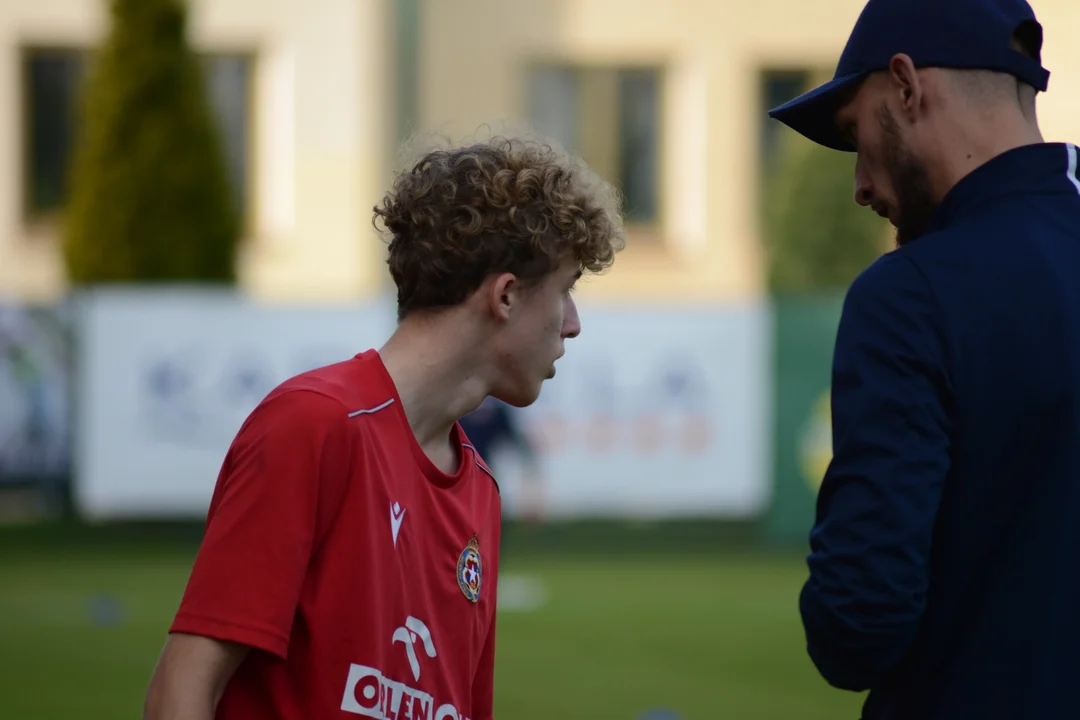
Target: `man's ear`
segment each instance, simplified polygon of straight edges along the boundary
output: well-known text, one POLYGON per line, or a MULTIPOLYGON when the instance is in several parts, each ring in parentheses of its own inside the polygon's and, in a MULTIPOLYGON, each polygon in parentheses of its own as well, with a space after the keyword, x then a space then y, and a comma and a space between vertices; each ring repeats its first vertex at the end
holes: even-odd
POLYGON ((909 122, 914 122, 921 111, 924 98, 925 89, 917 68, 909 55, 901 53, 894 56, 890 61, 888 71, 890 86, 890 92, 894 93, 899 111, 909 122))
POLYGON ((486 288, 484 295, 492 315, 498 320, 505 321, 509 319, 513 309, 519 302, 521 286, 520 282, 514 274, 505 272, 491 275, 485 282, 486 288))

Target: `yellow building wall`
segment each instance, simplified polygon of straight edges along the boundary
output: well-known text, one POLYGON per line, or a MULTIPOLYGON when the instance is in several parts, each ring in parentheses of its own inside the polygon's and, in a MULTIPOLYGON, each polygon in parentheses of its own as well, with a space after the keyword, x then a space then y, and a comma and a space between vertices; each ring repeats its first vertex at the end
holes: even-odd
MULTIPOLYGON (((370 225, 371 211, 388 176, 393 132, 384 99, 391 91, 387 58, 388 3, 378 0, 198 0, 192 3, 189 24, 191 43, 200 50, 255 52, 249 177, 252 189, 249 236, 245 238, 239 271, 242 287, 255 296, 274 299, 331 300, 349 299, 375 292, 384 283, 383 249, 370 225)), ((106 0, 0 1, 0 295, 42 300, 58 296, 66 288, 54 221, 33 226, 23 216, 21 47, 29 46, 94 47, 106 32, 106 0)))
MULTIPOLYGON (((525 126, 524 65, 538 59, 611 65, 662 64, 666 69, 661 146, 664 179, 659 244, 630 241, 609 276, 585 284, 581 294, 597 300, 724 300, 762 293, 764 278, 757 210, 758 152, 762 110, 758 73, 769 68, 821 69, 830 74, 863 5, 863 0, 759 0, 753 3, 709 0, 504 0, 428 0, 424 2, 421 109, 424 127, 459 140, 468 138, 484 125, 506 121, 509 129, 525 126)), ((1046 139, 1080 139, 1080 45, 1071 41, 1072 28, 1080 27, 1080 4, 1072 0, 1035 0, 1034 7, 1046 29, 1044 61, 1053 72, 1051 92, 1040 102, 1046 139)))
MULTIPOLYGON (((753 3, 703 0, 421 0, 419 127, 460 141, 487 125, 494 130, 522 126, 525 118, 524 68, 529 61, 544 59, 607 64, 662 64, 666 69, 662 107, 661 221, 653 243, 635 235, 609 275, 584 284, 581 295, 595 300, 700 301, 750 297, 764 290, 757 207, 759 129, 763 125, 758 73, 766 67, 831 70, 863 4, 862 0, 759 0, 753 3)), ((241 287, 257 297, 280 300, 338 301, 366 296, 386 289, 384 250, 371 228, 371 207, 379 200, 396 162, 390 0, 195 0, 190 35, 198 48, 255 51, 251 229, 240 263, 241 287)), ((31 226, 23 217, 20 48, 27 45, 94 45, 104 30, 105 0, 36 0, 0 3, 0 296, 51 299, 65 290, 54 224, 31 226)), ((1080 45, 1070 38, 1080 23, 1080 4, 1072 0, 1035 0, 1034 5, 1046 29, 1044 60, 1052 72, 1050 92, 1039 101, 1046 139, 1080 141, 1080 45)))

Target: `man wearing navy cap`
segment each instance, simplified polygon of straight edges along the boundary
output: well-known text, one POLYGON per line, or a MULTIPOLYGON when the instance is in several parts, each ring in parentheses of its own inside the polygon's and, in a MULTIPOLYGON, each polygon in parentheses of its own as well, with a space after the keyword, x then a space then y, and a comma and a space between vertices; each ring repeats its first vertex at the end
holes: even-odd
POLYGON ((888 218, 897 230, 897 246, 857 277, 847 295, 836 340, 832 389, 834 456, 821 488, 800 606, 810 656, 824 677, 835 687, 869 692, 864 719, 1080 718, 1080 693, 1071 686, 1080 675, 1080 192, 1075 145, 1044 142, 1036 120, 1035 93, 1047 89, 1049 74, 1041 65, 1042 28, 1023 0, 869 0, 849 38, 833 80, 769 113, 809 139, 836 150, 855 152, 855 201, 888 218))

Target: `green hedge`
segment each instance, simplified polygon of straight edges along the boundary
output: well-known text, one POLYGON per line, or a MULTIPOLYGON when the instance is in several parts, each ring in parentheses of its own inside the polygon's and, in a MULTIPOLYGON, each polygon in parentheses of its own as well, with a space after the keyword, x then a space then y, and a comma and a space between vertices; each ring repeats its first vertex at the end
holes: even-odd
POLYGON ((782 142, 781 157, 774 172, 767 178, 764 196, 765 237, 767 245, 769 287, 772 292, 782 294, 845 289, 856 276, 886 249, 887 223, 869 209, 858 206, 853 199, 855 155, 821 147, 787 130, 782 142))

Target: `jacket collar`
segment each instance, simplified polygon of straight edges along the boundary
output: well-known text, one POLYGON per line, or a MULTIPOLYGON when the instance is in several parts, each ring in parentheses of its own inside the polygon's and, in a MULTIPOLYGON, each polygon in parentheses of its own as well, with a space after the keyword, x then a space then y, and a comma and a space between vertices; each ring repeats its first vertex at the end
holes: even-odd
POLYGON ((957 183, 947 194, 932 216, 928 230, 932 232, 949 226, 974 206, 992 198, 1015 194, 1054 194, 1063 193, 1080 194, 1080 183, 1077 173, 1079 151, 1075 145, 1063 143, 1040 143, 1013 149, 999 155, 975 169, 957 183))

